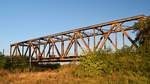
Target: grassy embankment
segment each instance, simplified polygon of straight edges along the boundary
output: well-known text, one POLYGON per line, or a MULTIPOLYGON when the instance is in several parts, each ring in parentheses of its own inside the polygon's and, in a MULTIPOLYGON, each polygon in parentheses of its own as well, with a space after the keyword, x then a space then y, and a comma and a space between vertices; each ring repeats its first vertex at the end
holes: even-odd
POLYGON ((137 51, 131 52, 130 48, 126 48, 121 50, 117 50, 116 52, 112 52, 111 50, 101 50, 94 52, 89 52, 84 54, 85 57, 84 57, 80 59, 80 63, 78 65, 74 65, 72 64, 60 66, 52 69, 48 68, 44 69, 34 68, 30 71, 27 65, 29 65, 24 60, 20 58, 16 58, 19 60, 13 62, 13 64, 9 63, 10 60, 1 60, 0 79, 0 83, 3 84, 7 84, 11 83, 12 84, 149 84, 150 82, 150 57, 149 59, 150 52, 146 53, 142 50, 143 51, 137 51))

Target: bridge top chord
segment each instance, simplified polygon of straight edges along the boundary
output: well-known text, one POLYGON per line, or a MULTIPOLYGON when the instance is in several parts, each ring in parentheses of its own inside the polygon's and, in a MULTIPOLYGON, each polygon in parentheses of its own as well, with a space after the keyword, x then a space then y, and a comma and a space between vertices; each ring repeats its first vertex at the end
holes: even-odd
POLYGON ((63 39, 57 37, 64 35, 69 36, 68 34, 70 34, 76 32, 81 32, 87 30, 94 29, 95 28, 102 27, 115 24, 117 23, 121 23, 137 20, 143 19, 147 16, 143 15, 137 15, 139 16, 135 16, 127 18, 116 20, 108 22, 103 23, 90 26, 79 28, 72 30, 67 31, 54 34, 41 37, 28 40, 20 42, 19 42, 12 44, 11 45, 11 46, 20 45, 24 44, 25 43, 35 42, 39 40, 47 41, 47 38, 54 38, 58 40, 62 40, 66 41, 63 39))

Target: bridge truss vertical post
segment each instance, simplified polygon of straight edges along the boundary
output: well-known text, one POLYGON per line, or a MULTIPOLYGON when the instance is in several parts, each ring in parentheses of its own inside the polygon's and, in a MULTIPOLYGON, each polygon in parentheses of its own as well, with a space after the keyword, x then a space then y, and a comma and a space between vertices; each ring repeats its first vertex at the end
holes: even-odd
POLYGON ((30 42, 29 49, 29 64, 30 70, 32 67, 32 62, 31 49, 31 44, 30 42))
POLYGON ((64 55, 64 42, 63 38, 64 38, 62 34, 61 39, 62 39, 61 42, 61 59, 63 59, 64 55))

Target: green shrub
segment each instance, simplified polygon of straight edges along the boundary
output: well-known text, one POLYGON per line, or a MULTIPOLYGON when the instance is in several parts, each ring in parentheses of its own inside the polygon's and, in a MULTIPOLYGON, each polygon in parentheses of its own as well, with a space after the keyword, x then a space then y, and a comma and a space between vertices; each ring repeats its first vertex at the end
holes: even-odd
POLYGON ((7 62, 5 63, 5 67, 3 68, 7 69, 12 70, 18 69, 23 70, 29 68, 29 64, 28 59, 27 57, 18 56, 14 56, 13 59, 10 57, 7 58, 7 62))
POLYGON ((3 69, 6 63, 6 59, 2 54, 0 57, 0 69, 3 69))
POLYGON ((115 50, 117 51, 113 52, 109 50, 101 50, 93 52, 89 52, 85 54, 83 58, 81 58, 79 65, 79 66, 74 73, 77 76, 82 77, 88 77, 93 76, 91 77, 100 76, 104 76, 109 75, 113 76, 115 74, 113 73, 118 73, 122 75, 129 76, 127 77, 133 76, 137 76, 146 77, 150 78, 150 57, 145 54, 140 54, 139 51, 134 51, 130 48, 128 47, 126 47, 119 50, 115 50))
POLYGON ((114 59, 113 56, 109 56, 112 58, 108 58, 109 55, 111 55, 111 51, 105 50, 100 50, 98 51, 91 52, 84 54, 84 56, 80 59, 80 63, 78 69, 76 70, 79 70, 75 72, 75 75, 82 76, 95 76, 102 75, 106 73, 110 73, 108 74, 112 73, 112 70, 108 68, 113 67, 111 64, 112 62, 113 64, 113 60, 112 61, 108 60, 110 61, 107 60, 110 59, 114 59), (107 51, 109 52, 106 52, 107 51))

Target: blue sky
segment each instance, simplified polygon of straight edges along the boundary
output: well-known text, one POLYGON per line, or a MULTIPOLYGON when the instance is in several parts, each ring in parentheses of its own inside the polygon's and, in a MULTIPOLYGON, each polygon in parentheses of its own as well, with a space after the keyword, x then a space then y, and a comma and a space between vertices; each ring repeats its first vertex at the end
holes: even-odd
POLYGON ((69 30, 75 28, 82 27, 86 26, 114 20, 123 18, 142 14, 149 15, 150 15, 150 0, 0 0, 0 50, 1 52, 4 48, 6 53, 10 52, 9 51, 9 46, 10 42, 12 43, 20 41, 38 37, 56 33, 59 32, 69 30))

